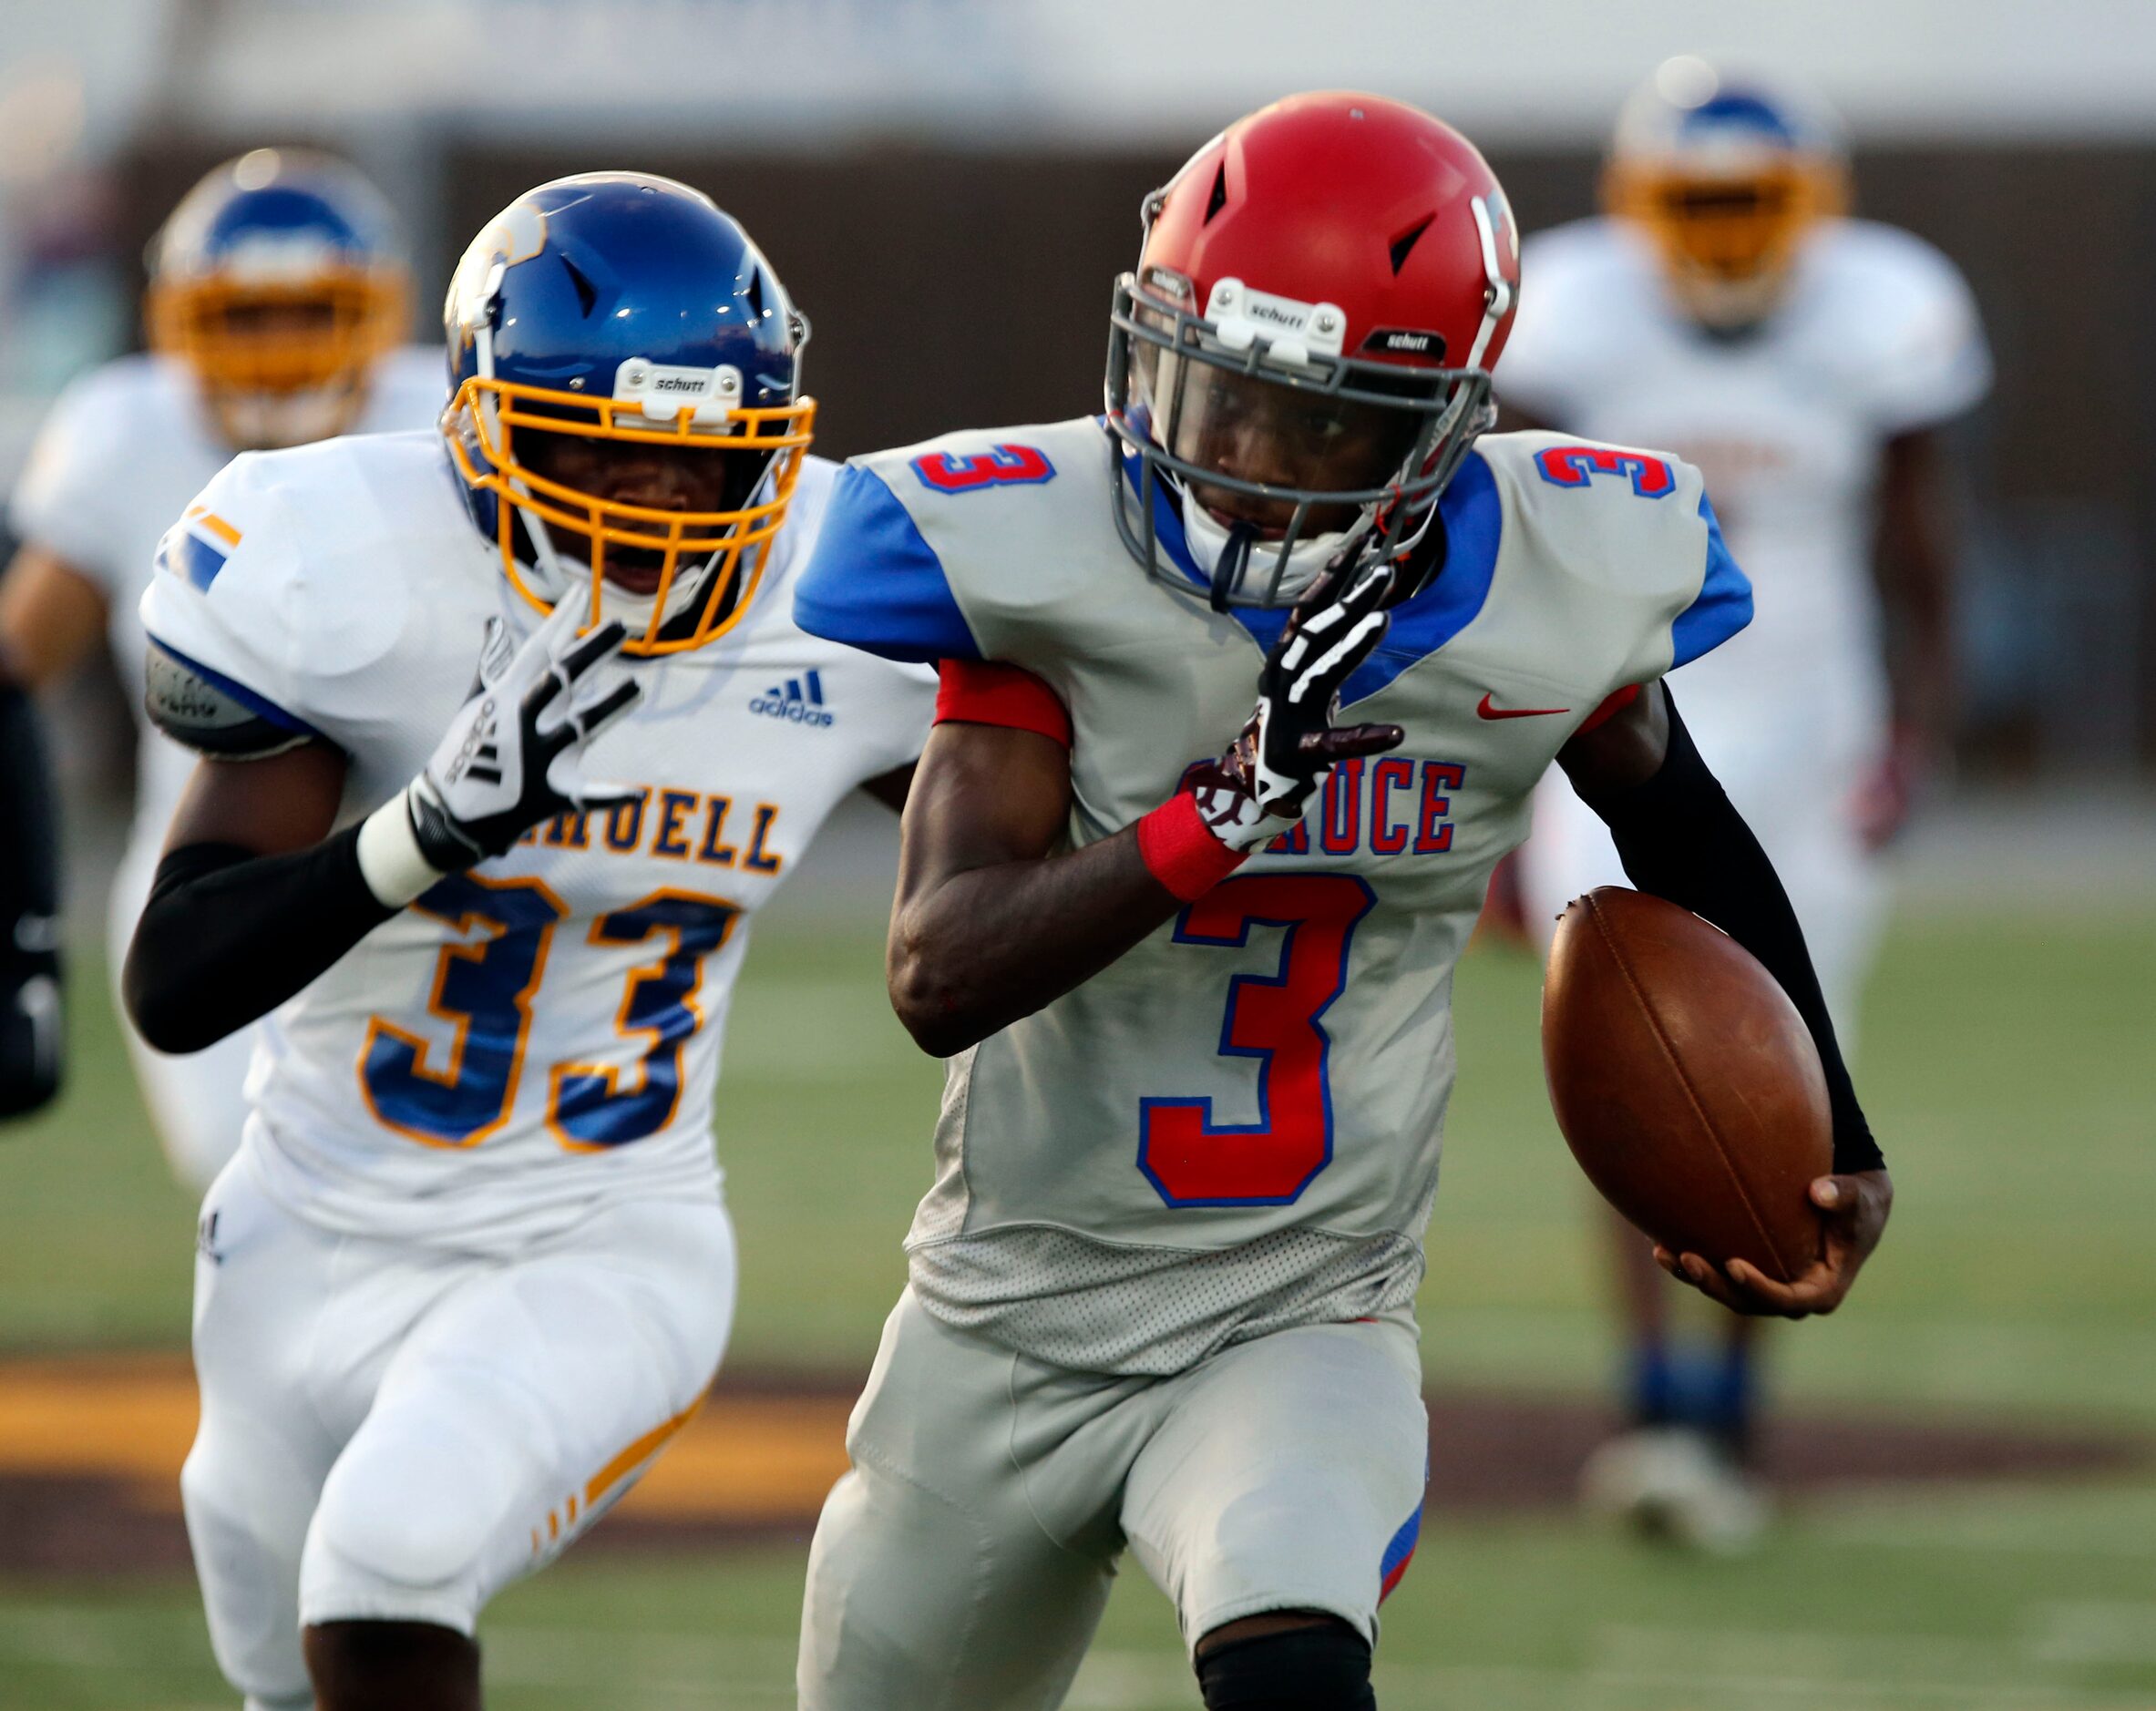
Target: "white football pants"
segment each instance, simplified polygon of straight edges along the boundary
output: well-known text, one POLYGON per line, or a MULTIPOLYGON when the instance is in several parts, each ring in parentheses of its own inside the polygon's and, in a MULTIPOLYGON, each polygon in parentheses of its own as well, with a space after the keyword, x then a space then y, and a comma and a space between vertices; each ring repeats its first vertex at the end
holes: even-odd
POLYGON ((849 1470, 826 1500, 812 1544, 796 1673, 800 1711, 1046 1711, 1061 1706, 1100 1620, 1120 1555, 1127 1549, 1176 1606, 1187 1646, 1238 1618, 1283 1608, 1335 1614, 1375 1643, 1379 1603, 1404 1569, 1417 1537, 1430 1444, 1415 1333, 1403 1320, 1288 1328, 1232 1346, 1173 1377, 1110 1377, 1054 1368, 937 1319, 909 1288, 889 1317, 868 1384, 848 1423, 849 1470))
POLYGON ((720 1201, 635 1201, 601 1209, 569 1235, 505 1262, 333 1233, 303 1221, 265 1194, 243 1155, 223 1173, 206 1198, 196 1281, 194 1348, 203 1413, 180 1480, 188 1526, 220 1668, 257 1711, 313 1706, 301 1645, 302 1626, 344 1619, 406 1620, 469 1633, 493 1593, 556 1556, 630 1487, 698 1404, 723 1355, 735 1297, 735 1254, 729 1219, 720 1201))

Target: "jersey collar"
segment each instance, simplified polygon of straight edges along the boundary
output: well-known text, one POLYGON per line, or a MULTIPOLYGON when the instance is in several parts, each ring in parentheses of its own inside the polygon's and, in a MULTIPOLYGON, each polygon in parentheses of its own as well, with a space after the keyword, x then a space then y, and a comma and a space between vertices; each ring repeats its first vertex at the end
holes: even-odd
MULTIPOLYGON (((1439 522, 1445 534, 1443 568, 1414 599, 1395 610, 1385 640, 1347 681, 1340 697, 1343 707, 1362 701, 1386 688, 1406 670, 1440 650, 1480 613, 1491 587, 1503 527, 1502 505, 1490 467, 1478 451, 1470 450, 1441 498, 1439 522)), ((1188 552, 1179 509, 1158 481, 1154 485, 1154 522, 1156 542, 1171 562, 1200 591, 1210 586, 1188 552)), ((1288 617, 1287 610, 1234 606, 1227 613, 1250 635, 1261 651, 1269 651, 1278 640, 1288 617)), ((1144 472, 1137 454, 1118 447, 1121 476, 1134 494, 1142 494, 1144 472)))

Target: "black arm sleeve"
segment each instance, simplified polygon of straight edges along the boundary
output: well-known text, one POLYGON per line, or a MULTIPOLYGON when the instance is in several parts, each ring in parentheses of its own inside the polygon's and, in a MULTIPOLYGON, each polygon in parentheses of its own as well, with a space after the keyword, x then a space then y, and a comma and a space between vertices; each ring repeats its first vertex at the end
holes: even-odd
POLYGON ((59 1089, 62 1071, 56 811, 36 717, 28 695, 19 688, 0 679, 0 1118, 30 1112, 50 1101, 59 1089))
POLYGON ((1608 825, 1627 874, 1640 890, 1677 903, 1729 933, 1770 971, 1790 997, 1811 1033, 1824 1070, 1833 1117, 1834 1170, 1845 1173, 1881 1168, 1884 1162, 1857 1099, 1795 914, 1768 856, 1701 758, 1670 698, 1668 747, 1660 769, 1645 783, 1594 805, 1608 825))
POLYGON ((122 983, 126 1007, 147 1041, 168 1053, 200 1050, 277 1007, 332 966, 374 927, 397 912, 376 900, 359 868, 356 824, 316 845, 287 854, 262 857, 235 845, 208 843, 189 845, 166 854, 128 949, 122 983))

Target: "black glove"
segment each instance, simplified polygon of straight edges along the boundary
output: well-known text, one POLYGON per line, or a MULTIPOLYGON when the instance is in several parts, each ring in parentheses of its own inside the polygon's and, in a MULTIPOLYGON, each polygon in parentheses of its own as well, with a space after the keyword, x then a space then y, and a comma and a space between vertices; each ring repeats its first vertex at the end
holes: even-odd
POLYGON ((1258 702, 1251 718, 1216 766, 1203 770, 1192 781, 1201 815, 1224 844, 1245 850, 1266 841, 1303 815, 1309 797, 1339 760, 1397 748, 1405 734, 1396 724, 1334 725, 1341 687, 1381 641, 1391 621, 1384 610, 1392 588, 1392 566, 1376 561, 1349 574, 1327 570, 1297 605, 1260 672, 1258 702))
POLYGON ((514 651, 499 620, 489 620, 477 685, 419 776, 363 825, 358 859, 370 888, 386 906, 402 907, 442 876, 507 851, 529 827, 562 811, 604 807, 634 797, 633 789, 585 780, 580 766, 586 745, 629 711, 642 692, 614 655, 626 633, 619 620, 609 620, 580 639, 575 634, 583 603, 570 599, 560 606, 514 651))

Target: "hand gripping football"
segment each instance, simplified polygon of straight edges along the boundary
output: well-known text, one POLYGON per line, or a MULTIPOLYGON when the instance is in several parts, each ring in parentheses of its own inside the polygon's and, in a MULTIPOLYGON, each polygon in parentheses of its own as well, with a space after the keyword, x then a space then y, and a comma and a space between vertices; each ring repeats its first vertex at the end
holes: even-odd
POLYGON ((1672 1251, 1699 1253, 1719 1266, 1741 1256, 1773 1279, 1791 1281, 1820 1255, 1822 1224, 1806 1193, 1812 1180, 1832 1170, 1832 1126, 1825 1083, 1816 1050, 1794 1006, 1763 967, 1730 937, 1677 905, 1621 887, 1601 887, 1567 906, 1552 943, 1541 1009, 1545 1075, 1557 1123, 1589 1181, 1632 1224, 1672 1251))

